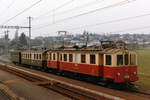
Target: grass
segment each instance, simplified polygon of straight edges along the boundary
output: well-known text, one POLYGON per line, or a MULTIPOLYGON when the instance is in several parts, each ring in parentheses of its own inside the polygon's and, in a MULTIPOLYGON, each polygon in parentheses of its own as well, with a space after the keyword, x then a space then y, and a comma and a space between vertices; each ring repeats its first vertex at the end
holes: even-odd
POLYGON ((139 81, 136 82, 136 84, 144 86, 150 86, 150 47, 149 49, 145 49, 137 50, 138 60, 138 69, 139 77, 139 81))

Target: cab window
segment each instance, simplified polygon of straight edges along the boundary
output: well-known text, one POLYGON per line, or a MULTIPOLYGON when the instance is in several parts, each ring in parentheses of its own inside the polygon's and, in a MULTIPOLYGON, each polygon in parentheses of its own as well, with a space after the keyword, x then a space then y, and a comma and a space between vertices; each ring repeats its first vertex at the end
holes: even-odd
POLYGON ((111 65, 111 55, 106 55, 106 65, 111 65))
POLYGON ((123 55, 117 55, 117 65, 123 65, 123 55))
POLYGON ((136 55, 135 54, 131 54, 130 57, 130 65, 136 65, 136 55))

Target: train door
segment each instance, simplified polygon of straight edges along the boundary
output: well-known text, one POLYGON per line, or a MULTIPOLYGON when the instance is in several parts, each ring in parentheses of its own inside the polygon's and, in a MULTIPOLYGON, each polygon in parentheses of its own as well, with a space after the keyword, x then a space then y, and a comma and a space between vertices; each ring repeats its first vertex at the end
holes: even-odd
POLYGON ((59 52, 57 52, 57 66, 58 70, 60 66, 59 58, 60 58, 59 52))
POLYGON ((104 65, 104 56, 103 58, 104 55, 103 54, 99 54, 99 64, 100 70, 99 70, 101 77, 103 75, 104 65))
POLYGON ((21 64, 21 52, 19 52, 19 64, 21 64))

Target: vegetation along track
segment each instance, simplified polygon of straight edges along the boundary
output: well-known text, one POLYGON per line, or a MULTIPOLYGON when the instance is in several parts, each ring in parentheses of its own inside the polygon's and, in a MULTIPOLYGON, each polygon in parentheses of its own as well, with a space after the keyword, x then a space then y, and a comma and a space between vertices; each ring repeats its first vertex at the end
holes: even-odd
POLYGON ((67 85, 62 83, 55 80, 49 80, 42 77, 37 76, 32 74, 27 71, 13 67, 7 64, 8 65, 0 63, 0 69, 8 72, 15 75, 23 78, 31 82, 32 84, 44 87, 45 88, 49 89, 58 93, 72 99, 73 100, 124 100, 124 99, 117 97, 101 93, 98 94, 91 91, 86 91, 82 89, 73 87, 71 85, 67 85))

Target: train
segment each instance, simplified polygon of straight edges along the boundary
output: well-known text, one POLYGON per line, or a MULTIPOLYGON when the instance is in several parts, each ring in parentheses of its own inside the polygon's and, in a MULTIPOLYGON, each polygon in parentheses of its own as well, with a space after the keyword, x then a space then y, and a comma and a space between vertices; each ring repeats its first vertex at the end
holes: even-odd
POLYGON ((138 76, 137 69, 138 65, 137 64, 137 56, 136 51, 132 50, 129 50, 122 45, 122 44, 118 44, 120 45, 118 48, 117 44, 110 41, 103 41, 99 47, 84 47, 75 46, 71 47, 63 47, 55 49, 48 49, 50 50, 42 49, 23 50, 11 51, 10 54, 10 58, 12 62, 16 64, 17 63, 23 65, 33 66, 43 71, 50 70, 53 72, 62 73, 67 73, 67 75, 70 75, 75 74, 79 76, 90 77, 94 78, 97 81, 104 80, 108 81, 112 81, 114 83, 119 83, 134 82, 138 80, 138 76))

